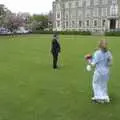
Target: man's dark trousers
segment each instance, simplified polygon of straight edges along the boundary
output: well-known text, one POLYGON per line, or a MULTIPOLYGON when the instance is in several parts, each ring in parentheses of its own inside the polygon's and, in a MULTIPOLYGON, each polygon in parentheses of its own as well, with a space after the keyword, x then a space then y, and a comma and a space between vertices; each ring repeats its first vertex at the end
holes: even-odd
POLYGON ((58 54, 53 54, 53 67, 54 69, 57 68, 58 56, 58 54))

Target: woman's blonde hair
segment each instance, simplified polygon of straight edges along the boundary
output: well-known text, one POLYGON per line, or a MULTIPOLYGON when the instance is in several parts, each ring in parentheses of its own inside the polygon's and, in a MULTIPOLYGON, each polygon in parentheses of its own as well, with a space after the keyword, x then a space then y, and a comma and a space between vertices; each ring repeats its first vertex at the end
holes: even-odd
POLYGON ((99 41, 98 47, 99 49, 103 49, 104 51, 108 51, 108 48, 104 48, 102 47, 103 43, 106 44, 107 44, 107 40, 105 39, 103 39, 99 41))

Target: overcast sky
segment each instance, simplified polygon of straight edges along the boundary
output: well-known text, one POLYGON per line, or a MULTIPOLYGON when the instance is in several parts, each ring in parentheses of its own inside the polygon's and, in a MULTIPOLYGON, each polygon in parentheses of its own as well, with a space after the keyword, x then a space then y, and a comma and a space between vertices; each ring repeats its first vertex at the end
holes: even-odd
POLYGON ((32 14, 35 13, 39 14, 40 13, 48 13, 52 8, 52 2, 55 0, 0 0, 0 4, 5 4, 7 8, 11 10, 13 12, 28 12, 32 14))

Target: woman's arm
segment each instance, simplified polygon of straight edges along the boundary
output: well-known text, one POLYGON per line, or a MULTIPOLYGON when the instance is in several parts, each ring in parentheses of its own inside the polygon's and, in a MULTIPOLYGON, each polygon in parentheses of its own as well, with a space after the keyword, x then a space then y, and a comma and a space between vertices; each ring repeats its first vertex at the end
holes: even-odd
POLYGON ((113 60, 112 53, 110 52, 108 52, 108 64, 110 67, 113 63, 113 60))
POLYGON ((95 67, 98 62, 100 61, 99 56, 99 52, 97 50, 93 55, 92 57, 92 54, 90 58, 90 56, 86 56, 86 58, 89 58, 87 60, 89 65, 93 67, 95 67))

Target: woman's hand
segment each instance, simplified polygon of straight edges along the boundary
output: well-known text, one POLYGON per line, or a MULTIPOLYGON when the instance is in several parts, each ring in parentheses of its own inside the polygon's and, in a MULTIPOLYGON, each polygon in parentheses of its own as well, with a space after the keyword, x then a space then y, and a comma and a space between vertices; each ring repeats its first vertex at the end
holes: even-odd
POLYGON ((86 56, 85 54, 85 59, 88 60, 92 59, 92 55, 91 54, 87 54, 86 56))

